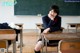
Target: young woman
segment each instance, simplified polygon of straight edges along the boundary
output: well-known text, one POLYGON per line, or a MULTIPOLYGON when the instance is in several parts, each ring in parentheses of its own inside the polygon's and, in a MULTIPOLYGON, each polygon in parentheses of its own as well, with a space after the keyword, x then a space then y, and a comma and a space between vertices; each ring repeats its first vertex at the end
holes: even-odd
MULTIPOLYGON (((57 31, 61 29, 61 17, 59 15, 59 7, 55 5, 53 5, 52 4, 51 9, 48 14, 49 15, 47 15, 43 17, 42 18, 44 29, 42 33, 45 33, 57 31)), ((40 51, 44 46, 44 42, 43 44, 41 39, 40 38, 35 46, 35 50, 34 48, 35 52, 36 53, 40 53, 40 51)), ((52 43, 57 42, 58 44, 59 40, 49 40, 49 43, 51 43, 54 42, 52 43)))

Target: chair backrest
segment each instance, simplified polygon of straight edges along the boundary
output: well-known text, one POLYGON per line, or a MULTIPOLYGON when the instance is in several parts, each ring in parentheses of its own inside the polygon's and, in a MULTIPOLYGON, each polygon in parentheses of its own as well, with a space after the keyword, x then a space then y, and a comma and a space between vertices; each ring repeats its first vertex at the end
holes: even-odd
POLYGON ((62 41, 59 46, 59 51, 62 53, 80 53, 80 41, 62 41))
MULTIPOLYGON (((15 30, 11 29, 0 29, 0 34, 15 34, 15 30)), ((6 41, 4 40, 0 40, 0 48, 6 48, 6 41)))

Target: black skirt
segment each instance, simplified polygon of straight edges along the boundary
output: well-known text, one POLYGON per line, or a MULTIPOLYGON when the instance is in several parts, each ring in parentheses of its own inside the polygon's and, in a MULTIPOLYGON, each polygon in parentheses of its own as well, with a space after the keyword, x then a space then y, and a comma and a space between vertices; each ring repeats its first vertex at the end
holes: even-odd
MULTIPOLYGON (((58 44, 60 40, 49 40, 49 42, 47 42, 47 45, 50 46, 58 46, 58 44)), ((42 38, 41 38, 37 41, 42 41, 42 38)), ((44 46, 45 44, 45 38, 44 40, 44 46)))

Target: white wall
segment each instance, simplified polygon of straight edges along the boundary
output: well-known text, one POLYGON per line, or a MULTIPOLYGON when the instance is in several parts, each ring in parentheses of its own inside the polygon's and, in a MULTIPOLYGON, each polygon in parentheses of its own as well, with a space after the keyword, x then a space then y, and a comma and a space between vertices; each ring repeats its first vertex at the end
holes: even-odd
MULTIPOLYGON (((36 25, 34 24, 38 23, 42 23, 42 19, 41 21, 42 16, 26 16, 28 15, 24 16, 19 15, 15 16, 14 13, 14 6, 13 5, 11 6, 5 6, 1 5, 1 1, 0 4, 0 23, 6 22, 11 23, 23 23, 24 24, 23 27, 25 29, 35 29, 36 27, 36 25)), ((74 22, 79 23, 80 23, 80 16, 62 16, 62 26, 66 28, 67 27, 67 23, 76 23, 74 22)))

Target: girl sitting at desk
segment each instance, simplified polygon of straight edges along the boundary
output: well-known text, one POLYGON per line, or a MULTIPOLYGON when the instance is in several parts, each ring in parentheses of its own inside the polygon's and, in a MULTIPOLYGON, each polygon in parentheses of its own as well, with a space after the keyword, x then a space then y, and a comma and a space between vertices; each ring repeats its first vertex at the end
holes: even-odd
MULTIPOLYGON (((59 7, 55 5, 53 5, 52 4, 51 9, 48 14, 49 15, 47 15, 43 17, 42 18, 44 29, 42 33, 54 32, 60 30, 61 30, 61 17, 59 15, 59 7)), ((44 42, 43 44, 42 39, 39 39, 36 45, 35 46, 35 50, 34 48, 35 52, 36 53, 40 53, 41 48, 45 47, 44 46, 44 42)), ((49 43, 53 43, 57 42, 58 44, 59 40, 49 40, 49 43)))

